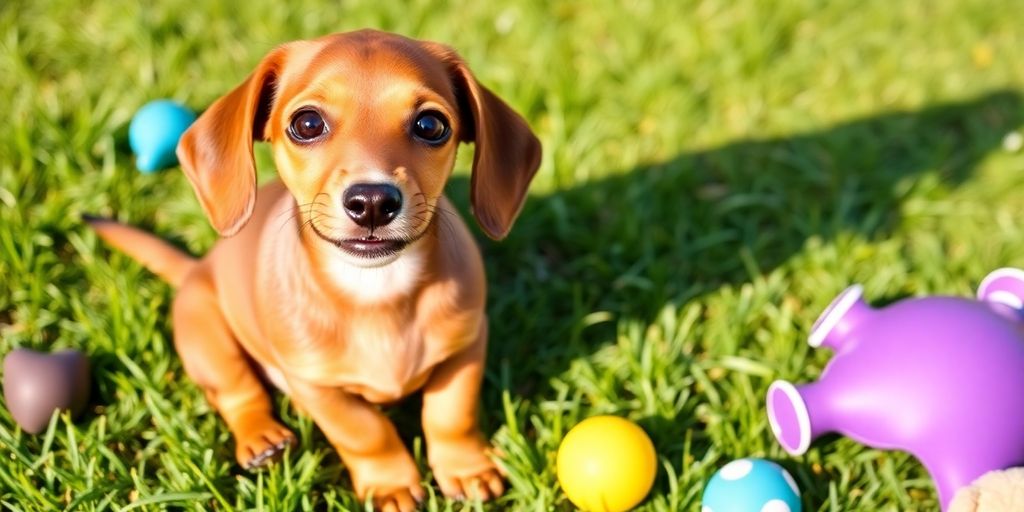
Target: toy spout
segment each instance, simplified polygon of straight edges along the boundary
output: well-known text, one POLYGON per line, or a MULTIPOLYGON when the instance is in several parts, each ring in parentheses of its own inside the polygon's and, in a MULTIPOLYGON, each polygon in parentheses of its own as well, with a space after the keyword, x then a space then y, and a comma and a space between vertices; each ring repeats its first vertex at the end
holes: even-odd
POLYGON ((1024 323, 1024 270, 1015 268, 1001 268, 992 272, 985 277, 979 286, 977 292, 977 299, 990 303, 999 312, 1005 314, 1014 320, 1024 323))
POLYGON ((814 439, 826 433, 836 431, 835 415, 828 406, 829 402, 817 383, 797 387, 788 381, 778 380, 770 385, 767 396, 767 404, 769 423, 773 433, 784 449, 792 455, 797 456, 805 453, 814 439))
POLYGON ((864 288, 860 285, 855 285, 848 288, 836 297, 815 323, 808 338, 809 345, 816 348, 823 345, 838 351, 845 347, 852 333, 874 311, 862 298, 864 288))

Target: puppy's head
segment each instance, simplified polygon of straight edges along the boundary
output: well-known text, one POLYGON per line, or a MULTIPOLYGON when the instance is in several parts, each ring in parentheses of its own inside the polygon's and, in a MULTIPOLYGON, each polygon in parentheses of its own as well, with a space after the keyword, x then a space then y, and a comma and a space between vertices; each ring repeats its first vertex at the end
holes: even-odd
POLYGON ((390 262, 408 245, 424 235, 433 221, 444 186, 453 168, 458 142, 475 142, 471 190, 474 216, 486 234, 498 240, 506 236, 524 201, 528 185, 540 163, 541 145, 520 115, 476 81, 462 59, 448 47, 375 31, 359 31, 286 44, 270 52, 242 84, 215 102, 180 139, 178 157, 214 227, 224 236, 234 235, 247 223, 255 205, 256 179, 251 145, 258 140, 270 141, 280 177, 296 199, 301 222, 321 241, 335 246, 349 261, 366 267, 390 262))

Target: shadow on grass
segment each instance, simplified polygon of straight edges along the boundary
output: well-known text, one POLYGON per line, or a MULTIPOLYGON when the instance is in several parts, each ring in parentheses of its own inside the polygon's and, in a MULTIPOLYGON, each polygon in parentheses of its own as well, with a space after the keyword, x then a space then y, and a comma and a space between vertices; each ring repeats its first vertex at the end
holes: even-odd
MULTIPOLYGON (((1024 102, 1016 92, 1000 91, 962 102, 942 104, 917 111, 888 113, 844 123, 816 132, 763 140, 743 140, 712 149, 689 153, 544 196, 531 196, 509 238, 499 243, 482 241, 490 284, 491 354, 496 359, 545 362, 546 371, 534 377, 547 377, 565 367, 567 360, 594 351, 585 338, 577 347, 568 344, 583 315, 596 311, 610 311, 616 316, 650 320, 666 302, 680 302, 727 284, 740 284, 783 263, 813 237, 828 239, 842 232, 855 231, 868 238, 884 238, 898 222, 902 198, 915 176, 936 172, 945 183, 957 185, 968 179, 981 158, 999 146, 1004 135, 1024 122, 1024 102)), ((468 179, 454 179, 447 194, 467 213, 468 179)))
MULTIPOLYGON (((885 238, 899 222, 902 199, 916 177, 933 173, 953 187, 968 179, 981 159, 999 146, 1003 136, 1024 121, 1024 101, 1015 91, 997 91, 973 99, 936 105, 918 111, 898 111, 859 119, 812 132, 776 138, 743 140, 653 163, 547 195, 531 196, 509 238, 501 243, 482 242, 490 283, 489 310, 491 321, 489 384, 484 393, 488 428, 500 423, 501 387, 532 401, 550 396, 549 381, 567 370, 572 360, 590 355, 614 338, 614 321, 583 329, 584 317, 594 311, 610 311, 615 318, 651 321, 666 303, 680 303, 727 285, 749 282, 754 275, 770 272, 800 250, 811 237, 830 239, 843 232, 854 232, 871 239, 885 238)), ((468 180, 462 177, 451 182, 447 195, 467 214, 468 180)), ((680 439, 687 425, 653 425, 655 437, 663 435, 680 439)), ((678 461, 675 453, 662 453, 670 460, 678 461)))

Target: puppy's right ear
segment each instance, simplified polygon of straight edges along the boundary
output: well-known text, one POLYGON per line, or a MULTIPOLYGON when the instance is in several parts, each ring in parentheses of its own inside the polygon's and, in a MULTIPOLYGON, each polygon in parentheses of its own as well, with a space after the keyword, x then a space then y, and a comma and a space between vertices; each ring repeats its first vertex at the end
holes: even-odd
POLYGON ((233 236, 247 223, 254 209, 256 194, 256 173, 252 144, 257 140, 266 140, 265 128, 271 109, 276 83, 286 56, 286 47, 279 47, 265 56, 256 69, 247 79, 233 90, 213 103, 183 135, 178 144, 176 154, 184 172, 190 181, 213 227, 223 236, 233 236))
POLYGON ((421 46, 447 65, 457 98, 462 119, 462 140, 475 143, 473 170, 471 176, 471 204, 473 213, 485 234, 496 241, 506 237, 524 204, 530 182, 540 166, 542 150, 541 144, 524 119, 496 95, 477 81, 464 59, 449 47, 437 43, 420 41, 421 46))

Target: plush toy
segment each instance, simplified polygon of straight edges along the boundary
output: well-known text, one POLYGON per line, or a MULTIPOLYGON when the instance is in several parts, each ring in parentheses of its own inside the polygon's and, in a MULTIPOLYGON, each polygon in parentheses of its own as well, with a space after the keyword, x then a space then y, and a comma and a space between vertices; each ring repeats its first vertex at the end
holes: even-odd
POLYGON ((1003 512, 1024 510, 1024 468, 1014 468, 1006 470, 989 472, 970 486, 959 490, 949 507, 949 512, 1003 512))
POLYGON ((778 380, 769 387, 767 404, 770 427, 782 446, 793 455, 805 453, 813 439, 828 432, 838 432, 875 448, 906 450, 918 458, 933 477, 943 509, 948 509, 955 493, 990 471, 1024 465, 1024 270, 1002 269, 991 273, 978 289, 978 300, 949 297, 928 297, 903 300, 881 309, 870 308, 862 299, 862 288, 856 285, 843 292, 822 315, 811 331, 809 344, 832 348, 836 353, 817 382, 799 386, 778 380))

